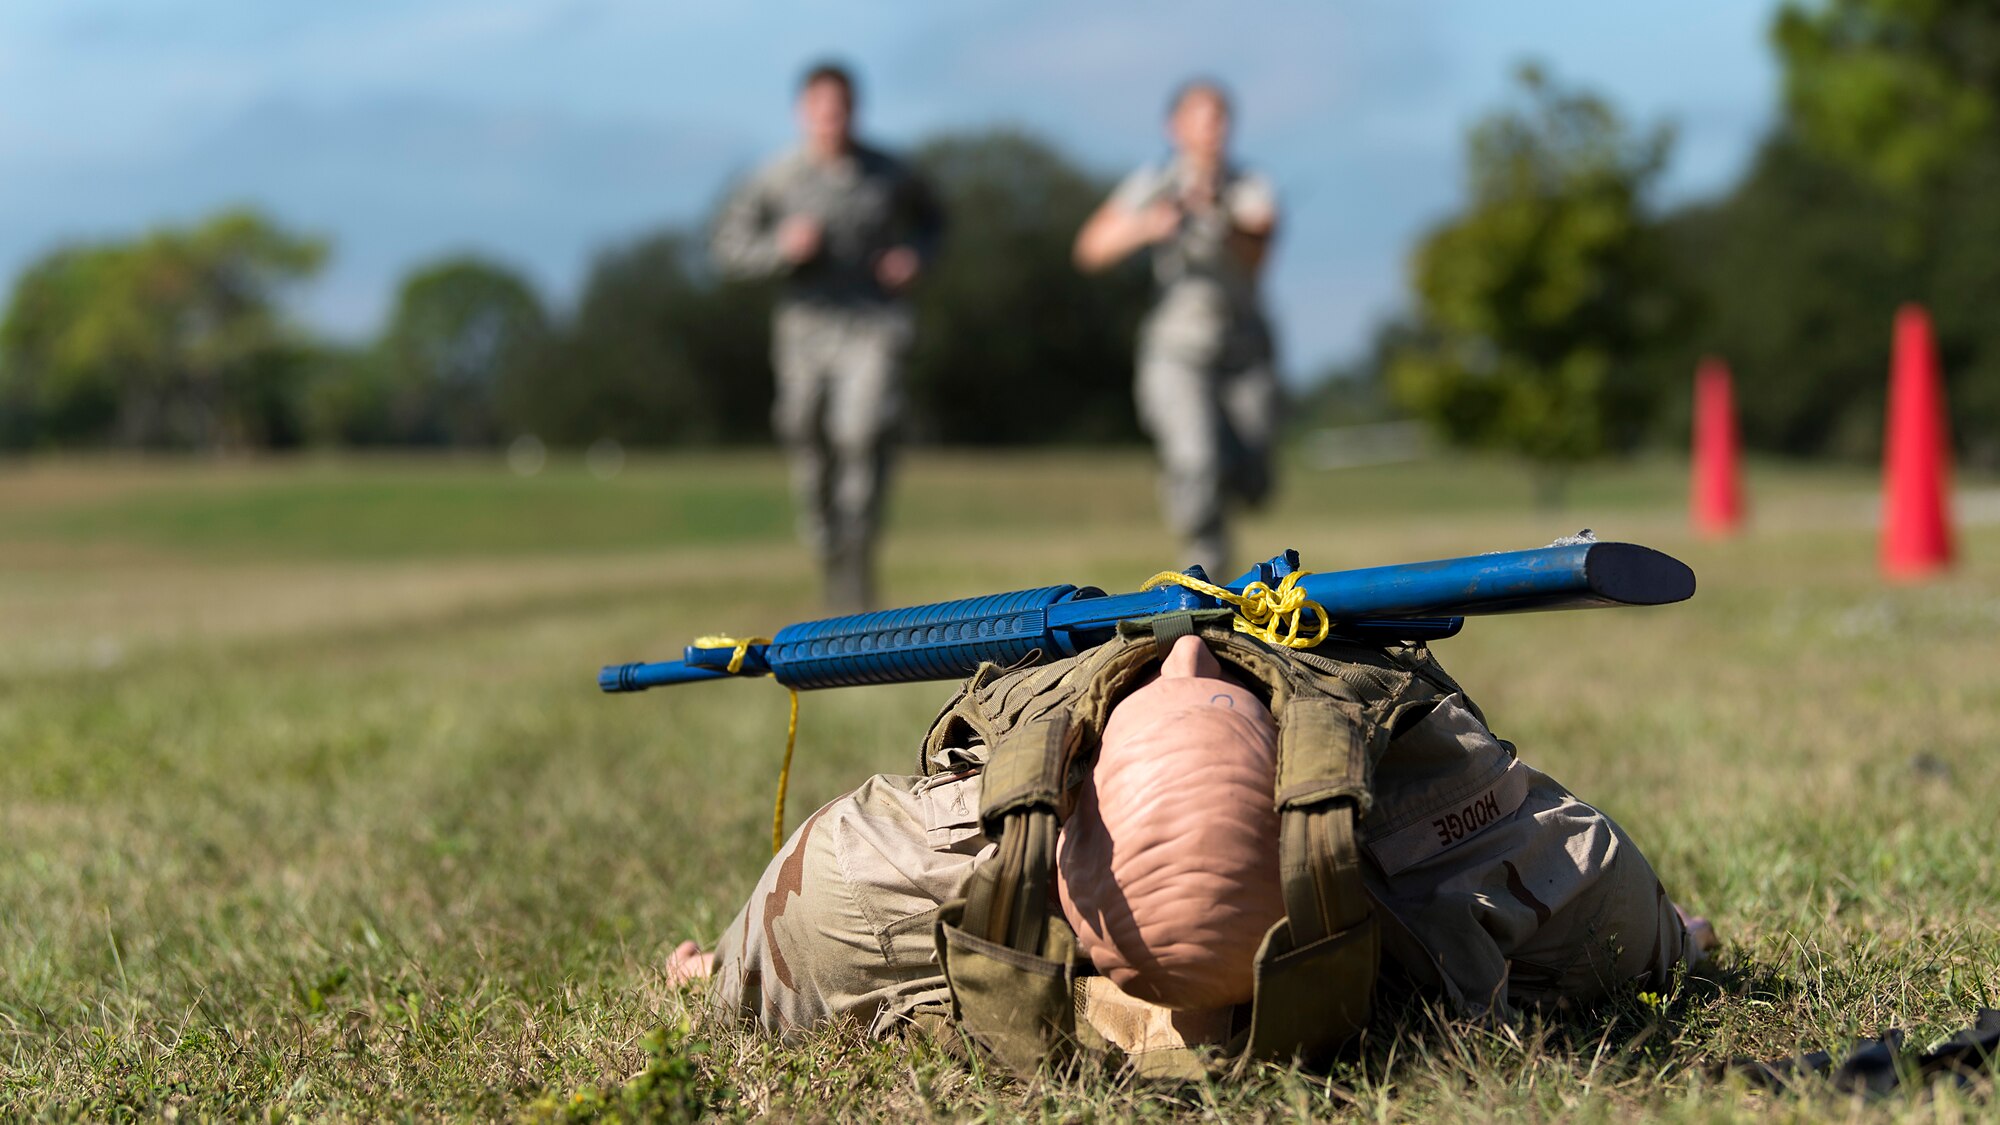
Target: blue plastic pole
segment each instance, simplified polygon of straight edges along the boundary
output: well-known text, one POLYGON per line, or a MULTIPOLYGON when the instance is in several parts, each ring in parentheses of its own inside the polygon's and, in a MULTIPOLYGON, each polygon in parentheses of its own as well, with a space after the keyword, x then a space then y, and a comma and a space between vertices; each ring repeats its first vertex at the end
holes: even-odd
POLYGON ((1684 564, 1662 553, 1632 544, 1603 542, 1515 551, 1309 575, 1298 582, 1310 598, 1324 605, 1336 621, 1360 617, 1384 617, 1444 614, 1469 616, 1512 612, 1654 604, 1683 600, 1694 592, 1694 576, 1684 564))

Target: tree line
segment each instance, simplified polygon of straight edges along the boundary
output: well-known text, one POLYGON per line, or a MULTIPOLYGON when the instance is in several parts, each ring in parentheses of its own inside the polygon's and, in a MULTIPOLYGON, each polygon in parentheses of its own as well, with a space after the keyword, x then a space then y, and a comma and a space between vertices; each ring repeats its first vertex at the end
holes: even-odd
POLYGON ((2000 323, 1989 311, 2000 284, 2000 196, 1990 189, 2000 165, 2000 10, 1986 0, 1790 0, 1770 28, 1785 80, 1778 119, 1740 182, 1717 198, 1662 212, 1654 196, 1673 143, 1670 129, 1634 127, 1602 99, 1524 67, 1513 99, 1476 125, 1467 139, 1467 206, 1423 237, 1411 256, 1412 310, 1383 326, 1355 384, 1329 386, 1332 402, 1376 384, 1456 444, 1510 449, 1539 464, 1554 488, 1570 467, 1596 456, 1685 440, 1693 368, 1704 353, 1723 356, 1735 370, 1743 434, 1752 447, 1799 456, 1871 457, 1880 449, 1891 317, 1902 302, 1922 301, 1935 315, 1958 445, 1974 464, 2000 467, 2000 323))
MULTIPOLYGON (((1691 371, 1703 353, 1723 355, 1736 369, 1744 435, 1752 447, 1799 456, 1871 456, 1879 444, 1889 319, 1900 302, 1922 300, 1935 314, 1959 445, 1974 463, 2000 465, 2000 322, 1986 313, 2000 282, 2000 197, 1988 188, 2000 166, 2000 11, 1984 0, 1791 0, 1770 30, 1785 75, 1779 117, 1741 181, 1715 198, 1665 210, 1655 196, 1673 149, 1671 129, 1630 123, 1605 99, 1527 66, 1513 94, 1467 134, 1464 205, 1412 247, 1408 310, 1382 324, 1366 356, 1322 378, 1292 410, 1296 420, 1416 414, 1454 445, 1511 450, 1541 465, 1552 490, 1575 464, 1685 437, 1691 371)), ((405 278, 380 338, 358 346, 315 339, 284 315, 286 294, 326 262, 329 244, 250 211, 232 211, 189 228, 55 250, 19 277, 0 323, 0 448, 103 445, 161 448, 492 444, 526 432, 556 444, 679 445, 763 440, 769 429, 768 286, 724 281, 710 268, 700 228, 662 230, 600 253, 573 308, 554 311, 517 272, 474 256, 427 263, 405 278)), ((1070 266, 1069 238, 1109 186, 1045 143, 1016 131, 941 136, 914 154, 955 217, 945 251, 916 294, 920 328, 909 372, 909 428, 919 441, 971 444, 1122 441, 1137 437, 1130 392, 1134 331, 1148 297, 1142 268, 1086 280, 1070 266)))
MULTIPOLYGON (((85 446, 246 449, 301 446, 484 446, 529 433, 558 446, 608 439, 635 445, 715 444, 764 440, 773 390, 768 366, 770 286, 722 280, 707 261, 705 229, 665 229, 604 250, 593 262, 574 308, 556 312, 518 271, 472 254, 422 264, 403 280, 379 337, 357 346, 316 338, 284 314, 288 297, 327 261, 329 242, 288 228, 255 210, 242 209, 131 239, 60 247, 19 277, 0 323, 0 446, 19 449, 85 446)), ((1110 186, 1038 139, 1004 130, 939 137, 914 155, 960 223, 916 296, 921 331, 909 368, 909 426, 918 440, 968 444, 1124 441, 1138 433, 1130 398, 1133 341, 1148 285, 1138 269, 1085 279, 1069 263, 1069 237, 1110 186)))

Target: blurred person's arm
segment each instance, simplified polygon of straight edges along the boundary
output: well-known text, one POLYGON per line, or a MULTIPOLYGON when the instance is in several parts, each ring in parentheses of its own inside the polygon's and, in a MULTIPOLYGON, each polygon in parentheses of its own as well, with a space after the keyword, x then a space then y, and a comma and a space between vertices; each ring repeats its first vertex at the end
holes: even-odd
POLYGON ((906 287, 920 273, 930 267, 942 242, 946 223, 945 211, 928 182, 912 172, 903 182, 900 202, 901 220, 908 234, 906 241, 884 252, 876 265, 877 280, 887 290, 893 293, 906 287))
POLYGON ((1230 222, 1228 248, 1251 274, 1255 274, 1264 264, 1277 231, 1279 213, 1275 190, 1268 181, 1252 174, 1230 186, 1222 200, 1230 222))
POLYGON ((788 270, 818 254, 822 233, 818 221, 802 214, 777 218, 778 204, 770 190, 767 174, 760 173, 731 193, 718 218, 711 239, 711 258, 725 276, 741 279, 768 277, 788 270))
POLYGON ((1160 194, 1160 177, 1148 168, 1130 175, 1084 223, 1073 245, 1073 259, 1078 269, 1090 274, 1108 269, 1140 250, 1170 238, 1179 228, 1184 215, 1178 203, 1160 194))

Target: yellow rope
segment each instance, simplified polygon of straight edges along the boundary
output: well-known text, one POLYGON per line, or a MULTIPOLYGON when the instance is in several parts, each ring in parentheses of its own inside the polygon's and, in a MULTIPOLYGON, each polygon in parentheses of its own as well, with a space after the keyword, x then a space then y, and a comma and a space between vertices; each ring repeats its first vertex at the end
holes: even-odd
MULTIPOLYGON (((775 856, 783 845, 784 817, 789 778, 798 729, 799 695, 797 689, 789 687, 790 705, 787 739, 776 793, 772 826, 772 849, 775 856)), ((736 638, 716 635, 697 637, 694 646, 704 648, 733 647, 734 651, 727 667, 729 674, 739 674, 750 646, 772 643, 770 638, 762 637, 736 638)))
POLYGON ((1234 630, 1286 648, 1309 649, 1324 641, 1330 632, 1331 622, 1323 606, 1307 597, 1296 583, 1309 572, 1297 571, 1285 576, 1275 588, 1259 580, 1249 583, 1240 594, 1182 573, 1169 571, 1154 575, 1141 586, 1142 591, 1166 585, 1178 585, 1212 597, 1235 608, 1234 630), (1305 616, 1309 611, 1318 620, 1317 629, 1309 636, 1300 636, 1305 616))
POLYGON ((772 829, 772 847, 774 856, 781 850, 784 836, 785 807, 789 776, 798 727, 799 694, 796 688, 788 688, 790 695, 790 713, 786 746, 780 773, 774 806, 772 829))
POLYGON ((709 635, 695 638, 694 647, 710 648, 733 647, 734 651, 727 666, 728 674, 739 674, 750 647, 756 645, 767 645, 773 642, 771 638, 758 636, 739 638, 717 635, 709 635))

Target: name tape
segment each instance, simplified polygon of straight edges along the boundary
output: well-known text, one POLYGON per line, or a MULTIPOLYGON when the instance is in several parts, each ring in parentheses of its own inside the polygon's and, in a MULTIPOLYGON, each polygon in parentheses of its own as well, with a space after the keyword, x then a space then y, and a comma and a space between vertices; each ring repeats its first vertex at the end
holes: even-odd
POLYGON ((1514 760, 1491 785, 1465 800, 1437 810, 1402 828, 1367 844, 1386 874, 1392 875, 1458 846, 1517 810, 1526 798, 1529 786, 1526 769, 1514 760))

